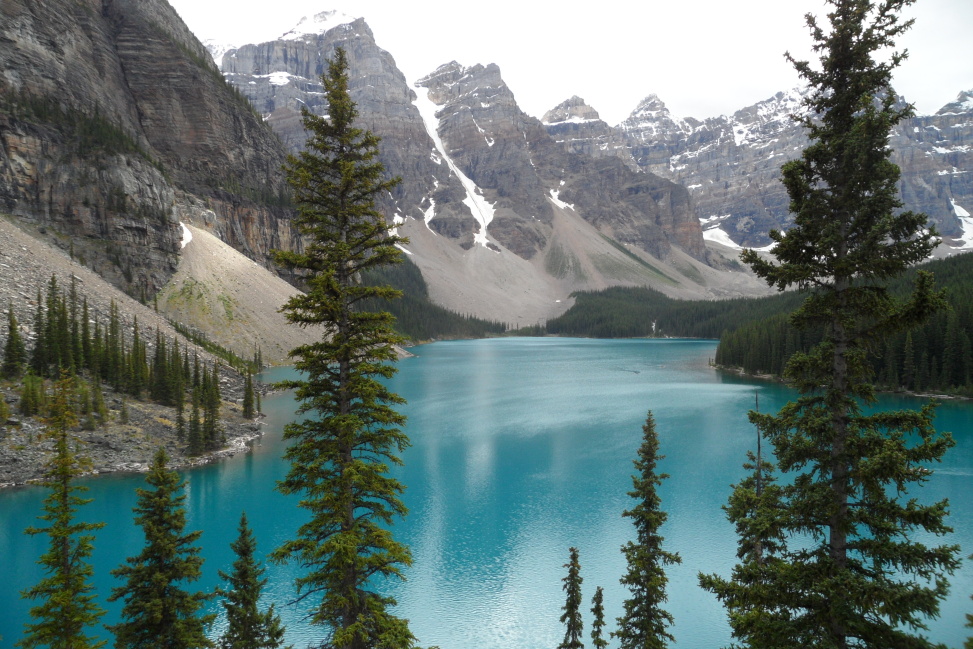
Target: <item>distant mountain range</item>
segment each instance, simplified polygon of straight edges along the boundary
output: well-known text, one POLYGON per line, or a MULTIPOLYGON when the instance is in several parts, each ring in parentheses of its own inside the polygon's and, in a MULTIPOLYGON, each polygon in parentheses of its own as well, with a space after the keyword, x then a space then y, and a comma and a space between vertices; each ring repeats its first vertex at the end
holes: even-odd
MULTIPOLYGON (((209 47, 229 82, 249 99, 292 151, 301 147, 304 137, 299 120, 299 106, 325 114, 318 77, 336 44, 348 49, 352 65, 352 91, 364 124, 383 137, 383 162, 405 181, 394 208, 408 224, 419 223, 468 252, 477 243, 510 252, 534 265, 572 288, 647 281, 643 276, 607 271, 589 262, 600 254, 586 249, 592 236, 569 238, 558 232, 553 214, 594 226, 598 234, 651 262, 659 261, 670 268, 668 275, 682 284, 702 266, 727 268, 719 256, 707 251, 701 238, 722 246, 710 247, 732 257, 734 249, 769 245, 768 230, 789 227, 788 199, 779 178, 782 163, 799 155, 808 138, 789 116, 802 110, 802 90, 783 92, 731 115, 702 120, 674 117, 656 95, 647 96, 621 124, 609 127, 583 99, 574 96, 546 113, 539 121, 521 111, 496 66, 447 64, 409 86, 389 55, 377 46, 365 21, 323 11, 274 41, 231 48, 209 47)), ((935 115, 912 118, 897 128, 892 141, 894 159, 903 169, 901 189, 907 208, 926 212, 952 250, 973 247, 973 222, 964 206, 973 206, 973 151, 973 103, 970 93, 964 93, 935 115)), ((444 276, 418 234, 416 260, 432 283, 482 284, 484 277, 444 276)), ((717 295, 726 287, 704 279, 705 288, 654 284, 673 295, 717 295)), ((451 304, 455 292, 440 285, 439 298, 451 304)))
MULTIPOLYGON (((288 152, 300 150, 304 141, 300 107, 326 114, 320 78, 336 46, 345 47, 350 63, 350 89, 363 125, 382 137, 381 157, 389 173, 403 179, 382 207, 410 242, 404 249, 424 274, 432 300, 456 311, 516 325, 534 324, 565 311, 574 291, 618 285, 647 285, 674 297, 719 297, 763 293, 768 289, 737 264, 735 246, 765 246, 769 228, 787 226, 786 197, 777 179, 781 162, 797 154, 805 140, 785 115, 798 109, 798 94, 784 93, 729 116, 702 121, 672 117, 658 97, 647 97, 624 123, 610 127, 580 98, 571 98, 539 119, 523 113, 496 66, 445 64, 412 84, 400 73, 391 54, 378 47, 366 22, 323 11, 269 42, 232 47, 199 42, 165 0, 11 0, 0 5, 0 208, 36 225, 55 243, 73 250, 88 265, 132 295, 151 297, 170 280, 180 259, 180 220, 203 228, 267 267, 269 250, 304 245, 290 225, 293 212, 282 164, 288 152)), ((916 118, 898 130, 893 145, 903 170, 903 194, 909 208, 925 210, 951 244, 965 245, 964 227, 973 198, 970 145, 973 109, 967 93, 935 115, 916 118)))

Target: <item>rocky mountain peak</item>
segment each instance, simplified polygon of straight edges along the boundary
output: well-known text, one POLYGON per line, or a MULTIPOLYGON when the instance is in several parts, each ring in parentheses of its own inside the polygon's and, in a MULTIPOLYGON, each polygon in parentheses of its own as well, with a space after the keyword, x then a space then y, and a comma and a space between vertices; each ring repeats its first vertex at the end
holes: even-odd
POLYGON ((596 110, 588 105, 584 99, 575 95, 545 113, 541 121, 546 125, 551 125, 566 122, 573 122, 578 123, 592 121, 601 121, 599 115, 596 110))
POLYGON ((955 101, 948 104, 941 108, 936 114, 939 115, 947 115, 973 113, 973 88, 971 90, 960 92, 955 101))
POLYGON ((330 10, 303 17, 294 28, 280 36, 277 40, 287 41, 304 40, 310 37, 314 38, 323 35, 332 29, 342 25, 351 24, 360 19, 342 13, 335 10, 330 10))
POLYGON ((641 101, 627 119, 618 125, 618 129, 626 133, 637 134, 643 141, 653 139, 663 134, 670 136, 675 133, 690 133, 701 123, 693 118, 685 119, 673 117, 666 105, 656 94, 650 94, 641 101))

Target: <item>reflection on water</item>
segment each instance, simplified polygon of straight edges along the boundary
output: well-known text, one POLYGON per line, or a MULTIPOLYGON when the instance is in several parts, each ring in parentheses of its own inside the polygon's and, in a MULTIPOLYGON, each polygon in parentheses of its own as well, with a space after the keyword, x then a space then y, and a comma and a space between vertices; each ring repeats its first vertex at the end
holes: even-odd
MULTIPOLYGON (((605 588, 606 617, 611 628, 626 594, 617 581, 625 569, 619 547, 632 536, 631 524, 620 513, 630 505, 631 471, 647 409, 654 411, 664 459, 659 469, 672 474, 660 492, 671 518, 663 530, 668 548, 682 554, 683 564, 670 569, 669 609, 675 616, 677 646, 708 649, 729 643, 724 611, 712 596, 695 586, 698 571, 728 574, 736 550, 733 531, 720 510, 756 437, 745 416, 757 390, 763 411, 777 410, 791 396, 779 386, 717 375, 706 366, 716 346, 708 341, 607 341, 552 339, 504 339, 442 343, 416 348, 418 357, 403 360, 391 387, 407 399, 408 431, 413 443, 397 476, 407 485, 408 518, 396 525, 396 537, 411 545, 414 562, 406 582, 387 585, 423 646, 439 645, 443 649, 551 648, 561 642, 561 581, 570 545, 580 548, 586 613, 596 586, 605 588)), ((215 571, 229 567, 240 510, 246 510, 263 554, 291 535, 302 519, 295 503, 272 490, 287 468, 281 460, 280 428, 293 414, 293 401, 283 395, 264 400, 268 433, 253 453, 188 473, 189 529, 204 529, 201 543, 206 560, 201 588, 211 590, 218 582, 215 571)), ((19 638, 28 607, 16 594, 37 581, 37 550, 21 532, 40 511, 41 489, 0 492, 0 576, 6 585, 0 592, 3 642, 19 638)), ((88 481, 95 502, 83 509, 84 518, 109 522, 96 543, 97 589, 103 598, 115 584, 106 572, 137 551, 142 540, 130 514, 142 476, 113 476, 88 481)), ((953 495, 951 522, 967 555, 973 546, 973 505, 964 496, 973 485, 973 407, 955 402, 942 405, 938 424, 955 432, 958 444, 922 492, 923 501, 953 495)), ((973 575, 966 567, 953 580, 955 591, 932 626, 932 639, 961 646, 973 575)), ((281 604, 293 599, 294 566, 269 566, 268 598, 281 604)), ((280 606, 291 642, 301 648, 318 637, 304 622, 303 606, 280 606)), ((118 607, 111 604, 108 622, 114 622, 118 607)))

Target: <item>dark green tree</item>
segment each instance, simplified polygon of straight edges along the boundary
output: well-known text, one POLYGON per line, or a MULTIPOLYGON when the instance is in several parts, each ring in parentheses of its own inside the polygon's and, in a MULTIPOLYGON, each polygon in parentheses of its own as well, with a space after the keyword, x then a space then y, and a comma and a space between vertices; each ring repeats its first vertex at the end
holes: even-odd
POLYGON ((251 419, 255 417, 254 390, 252 373, 248 372, 245 375, 244 389, 242 409, 243 410, 242 414, 244 418, 251 419))
POLYGON ((296 537, 274 550, 273 559, 298 563, 305 572, 295 580, 300 599, 319 598, 310 620, 324 627, 328 646, 345 649, 413 647, 415 641, 406 621, 391 614, 394 599, 377 591, 376 581, 401 577, 401 568, 412 563, 408 548, 393 538, 388 526, 407 511, 400 498, 403 486, 388 473, 390 465, 401 463, 399 455, 409 442, 400 428, 405 418, 392 407, 404 401, 380 381, 393 375, 396 337, 390 314, 357 308, 367 298, 392 299, 397 292, 387 287, 368 285, 359 280, 364 271, 400 261, 396 244, 404 241, 393 234, 375 205, 399 180, 383 180, 384 167, 376 160, 378 137, 355 126, 357 110, 349 95, 346 54, 339 47, 322 78, 328 103, 327 119, 302 111, 309 137, 304 151, 288 159, 287 172, 299 213, 294 221, 308 242, 302 252, 276 251, 276 262, 305 276, 307 293, 291 298, 283 308, 289 321, 303 327, 317 326, 322 340, 290 351, 304 378, 281 384, 296 390, 300 413, 312 415, 286 426, 288 474, 278 487, 282 493, 301 495, 300 506, 308 510, 310 519, 299 528, 296 537))
POLYGON ((939 460, 953 443, 950 435, 938 435, 932 426, 933 408, 865 415, 862 407, 874 401, 869 354, 880 351, 882 341, 918 324, 945 303, 928 273, 920 273, 909 298, 897 301, 887 289, 887 281, 927 257, 937 242, 936 231, 926 229, 926 215, 903 211, 896 190, 900 170, 890 161, 889 133, 894 125, 911 114, 911 107, 898 104, 890 76, 906 54, 889 51, 910 22, 900 22, 898 15, 912 0, 830 0, 829 27, 821 27, 812 15, 807 17, 820 65, 789 58, 812 89, 805 99, 807 114, 800 119, 812 140, 799 159, 786 163, 782 170, 795 225, 785 233, 773 232, 775 262, 765 260, 750 249, 741 256, 764 280, 780 289, 794 286, 808 295, 790 320, 797 329, 823 331, 823 340, 809 351, 793 355, 784 373, 802 395, 773 415, 751 416, 774 446, 778 469, 789 477, 777 513, 784 535, 798 537, 781 556, 782 565, 762 587, 781 610, 761 632, 776 647, 930 647, 920 633, 928 616, 935 617, 948 588, 946 576, 958 566, 957 548, 948 545, 930 546, 911 540, 915 531, 938 535, 948 533, 946 501, 923 505, 907 495, 911 486, 927 480, 926 464, 939 460))
POLYGON ((78 508, 91 501, 80 496, 87 488, 73 483, 83 472, 86 463, 72 452, 69 437, 69 430, 78 423, 71 402, 74 381, 64 373, 55 384, 46 433, 54 439, 55 453, 47 466, 44 483, 51 491, 44 502, 44 514, 38 518, 48 523, 46 527, 29 527, 25 532, 30 535, 46 534, 50 545, 38 562, 44 568, 46 575, 37 585, 23 592, 21 597, 41 602, 30 609, 31 622, 25 624, 25 636, 16 645, 21 648, 48 647, 55 649, 81 649, 102 647, 106 641, 97 641, 86 635, 86 631, 97 624, 104 612, 96 603, 91 582, 94 570, 88 561, 93 549, 93 532, 103 527, 103 523, 83 523, 75 520, 78 508))
POLYGON ((231 574, 219 570, 219 576, 227 582, 227 587, 219 589, 218 594, 225 599, 222 603, 227 615, 228 627, 217 645, 223 649, 272 649, 282 646, 284 629, 272 603, 266 611, 260 611, 258 605, 262 590, 268 581, 263 576, 265 569, 255 558, 256 542, 244 512, 240 521, 238 538, 230 545, 236 555, 231 574))
POLYGON ((568 568, 568 573, 562 580, 566 598, 564 606, 562 607, 563 613, 560 620, 565 626, 565 636, 557 649, 583 649, 582 635, 583 631, 583 622, 581 612, 582 595, 581 586, 583 579, 580 574, 579 551, 572 546, 569 550, 570 561, 562 567, 568 568))
POLYGON ((146 478, 147 489, 138 488, 134 522, 141 527, 145 536, 145 544, 139 554, 126 560, 126 564, 112 571, 112 575, 122 580, 124 585, 114 588, 109 601, 123 600, 122 622, 108 628, 115 636, 115 648, 150 649, 161 647, 169 649, 195 649, 212 647, 213 643, 205 636, 205 627, 213 621, 216 615, 199 613, 211 594, 188 592, 184 586, 200 578, 203 559, 196 543, 201 533, 197 531, 185 533, 185 514, 183 483, 176 471, 167 469, 168 456, 161 447, 154 457, 146 478))
POLYGON ((592 645, 597 649, 605 649, 609 643, 604 637, 604 632, 603 630, 605 625, 603 599, 603 588, 598 586, 592 600, 592 606, 591 610, 593 617, 592 629, 591 633, 592 645))
POLYGON ((734 523, 738 537, 737 563, 729 580, 716 575, 698 575, 701 587, 717 595, 727 609, 733 637, 743 642, 733 647, 756 649, 770 649, 779 645, 773 632, 787 616, 786 607, 781 607, 776 600, 777 595, 772 586, 776 574, 787 568, 781 557, 787 548, 782 522, 777 513, 780 509, 781 489, 777 484, 773 464, 749 452, 744 468, 749 472, 748 476, 734 487, 728 505, 723 507, 729 521, 734 523))
POLYGON ((636 530, 636 540, 627 543, 621 548, 627 562, 627 571, 620 581, 632 594, 624 603, 624 615, 617 620, 618 629, 611 636, 619 638, 621 649, 663 648, 674 639, 667 629, 673 622, 672 615, 662 607, 667 598, 666 587, 668 579, 665 572, 665 566, 681 563, 680 555, 662 549, 664 538, 658 532, 667 519, 667 513, 660 508, 662 502, 656 490, 669 475, 656 472, 657 462, 665 457, 658 454, 659 444, 653 415, 649 410, 643 429, 643 440, 634 464, 637 473, 632 476, 633 490, 627 494, 637 501, 633 508, 623 512, 623 516, 631 518, 636 530))
POLYGON ((4 347, 2 366, 0 366, 0 376, 7 379, 15 379, 20 377, 26 366, 28 358, 25 344, 19 330, 19 324, 14 313, 12 303, 8 307, 7 337, 4 347))

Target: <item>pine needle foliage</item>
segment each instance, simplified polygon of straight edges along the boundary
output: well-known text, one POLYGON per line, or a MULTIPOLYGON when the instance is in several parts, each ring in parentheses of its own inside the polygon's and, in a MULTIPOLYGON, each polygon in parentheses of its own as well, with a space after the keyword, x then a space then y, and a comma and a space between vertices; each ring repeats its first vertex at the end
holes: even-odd
POLYGON ((778 646, 777 630, 786 623, 788 614, 785 608, 780 606, 773 585, 775 575, 788 569, 781 556, 788 549, 782 522, 777 514, 781 506, 781 488, 777 483, 773 464, 749 452, 744 468, 748 473, 747 477, 734 487, 728 503, 723 507, 729 521, 734 523, 738 537, 737 562, 729 579, 713 574, 699 574, 700 587, 716 594, 726 607, 733 637, 743 642, 732 646, 736 648, 769 649, 778 646))
POLYGON ((86 462, 71 451, 69 430, 78 423, 71 401, 75 382, 65 374, 55 384, 46 433, 54 439, 55 453, 47 466, 44 483, 51 491, 44 501, 44 514, 38 518, 47 523, 46 527, 28 527, 27 535, 47 535, 50 545, 38 562, 44 568, 46 576, 35 586, 22 592, 22 597, 41 602, 30 609, 31 622, 25 624, 25 636, 15 645, 21 648, 48 647, 55 649, 95 649, 104 645, 106 641, 97 641, 86 634, 86 630, 96 625, 105 611, 96 603, 92 583, 93 569, 88 561, 93 549, 93 532, 103 527, 104 523, 84 523, 75 520, 77 509, 91 501, 80 496, 88 488, 73 483, 83 472, 86 462))
POLYGON ((368 311, 359 306, 369 298, 390 299, 399 294, 393 289, 361 282, 363 272, 400 261, 396 244, 405 241, 392 233, 374 203, 399 181, 383 179, 384 170, 377 158, 378 137, 355 126, 357 110, 348 93, 348 64, 345 52, 339 47, 322 78, 328 103, 327 119, 303 111, 304 124, 309 135, 305 150, 288 159, 287 172, 299 213, 294 222, 307 243, 302 251, 275 251, 276 262, 305 276, 308 292, 290 299, 283 308, 289 321, 303 327, 317 327, 321 340, 290 351, 303 379, 283 382, 281 387, 294 388, 304 419, 286 425, 284 435, 291 443, 284 455, 291 467, 278 488, 284 494, 301 495, 300 506, 310 514, 295 536, 276 549, 271 558, 296 563, 304 572, 295 579, 299 600, 317 599, 309 620, 323 628, 322 646, 349 649, 412 647, 415 641, 406 621, 389 612, 396 600, 379 592, 384 580, 401 578, 401 568, 412 563, 408 547, 394 539, 389 526, 407 511, 400 498, 404 486, 389 474, 390 466, 401 464, 400 454, 409 443, 401 428, 405 418, 393 408, 404 401, 380 381, 393 376, 396 336, 389 313, 368 311))
POLYGON ((275 649, 283 644, 284 628, 273 604, 265 611, 261 611, 258 606, 262 591, 268 580, 263 576, 265 569, 255 557, 256 541, 244 512, 240 520, 238 538, 230 545, 237 558, 234 562, 232 572, 219 571, 220 577, 225 580, 227 586, 218 590, 218 594, 224 598, 222 603, 226 612, 228 626, 218 643, 219 649, 275 649))
POLYGON ((636 540, 627 543, 621 548, 627 563, 627 572, 619 581, 630 590, 630 597, 624 601, 624 614, 617 619, 618 628, 611 635, 618 638, 622 649, 644 649, 665 647, 675 639, 667 629, 673 624, 673 616, 662 607, 667 600, 666 586, 668 581, 665 566, 681 563, 680 555, 662 549, 664 537, 658 532, 667 519, 667 513, 663 511, 657 489, 669 475, 656 472, 657 463, 665 457, 658 454, 659 444, 653 415, 649 410, 643 429, 643 440, 634 464, 637 473, 632 476, 633 490, 628 493, 635 501, 633 508, 622 513, 631 519, 636 529, 636 540))
POLYGON ((568 574, 562 579, 565 596, 565 602, 560 620, 565 626, 565 636, 557 649, 583 649, 584 645, 582 641, 583 629, 583 621, 581 613, 582 595, 581 587, 583 580, 580 573, 579 550, 572 546, 569 550, 569 562, 562 567, 568 568, 568 574))
POLYGON ((123 600, 122 622, 108 628, 115 635, 115 649, 196 649, 214 647, 204 632, 216 615, 199 613, 212 594, 186 591, 186 585, 200 578, 203 559, 196 544, 202 532, 185 532, 186 515, 184 485, 178 473, 167 468, 168 456, 161 447, 154 457, 146 477, 147 489, 137 488, 137 503, 134 509, 135 521, 143 530, 145 543, 140 553, 126 560, 126 564, 112 571, 112 575, 122 580, 124 585, 114 588, 109 601, 123 600))
POLYGON ((593 617, 591 636, 592 644, 596 649, 604 649, 608 646, 608 642, 604 636, 604 628, 605 624, 603 598, 603 589, 600 585, 593 596, 591 612, 593 617))
POLYGON ((897 103, 890 76, 906 54, 889 50, 912 21, 900 22, 898 14, 913 0, 829 0, 828 27, 821 27, 814 16, 807 17, 820 65, 788 57, 812 89, 805 101, 809 113, 800 119, 812 141, 800 158, 783 165, 782 172, 795 222, 787 233, 773 232, 775 263, 746 250, 741 258, 772 286, 804 290, 807 298, 790 319, 795 328, 823 330, 823 340, 809 351, 793 354, 784 373, 802 395, 775 415, 750 415, 774 446, 778 469, 787 477, 778 508, 758 515, 775 515, 790 547, 780 551, 778 568, 755 586, 766 601, 777 601, 777 614, 760 621, 753 633, 774 647, 872 647, 923 648, 932 646, 921 633, 948 591, 947 576, 959 566, 955 545, 928 545, 913 540, 915 534, 946 535, 947 501, 923 504, 908 491, 928 478, 927 464, 938 461, 954 441, 933 429, 934 408, 864 415, 864 408, 875 400, 867 354, 886 338, 915 326, 945 304, 928 273, 919 273, 910 297, 901 301, 890 294, 887 282, 929 255, 938 240, 923 214, 904 211, 896 193, 899 170, 890 160, 890 129, 913 110, 897 103))

